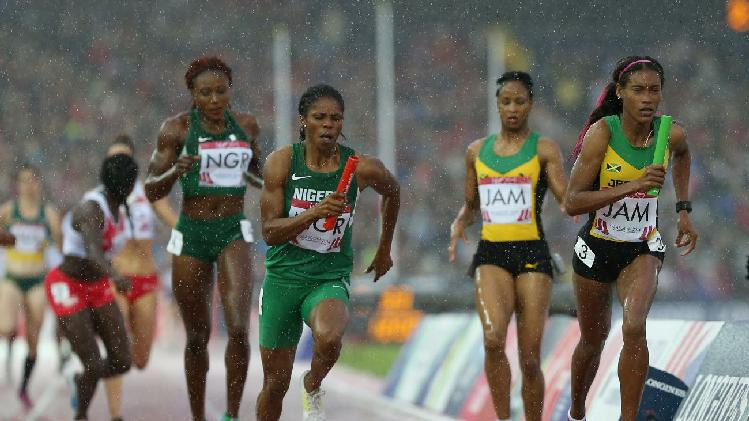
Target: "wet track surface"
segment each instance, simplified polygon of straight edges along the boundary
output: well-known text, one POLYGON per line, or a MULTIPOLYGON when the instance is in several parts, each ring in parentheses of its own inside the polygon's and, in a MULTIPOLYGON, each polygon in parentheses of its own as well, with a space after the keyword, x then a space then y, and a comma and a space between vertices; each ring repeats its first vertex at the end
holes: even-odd
MULTIPOLYGON (((149 366, 143 371, 132 370, 125 379, 122 415, 125 421, 189 420, 189 413, 183 367, 181 343, 176 342, 170 345, 159 343, 155 346, 149 366)), ((57 371, 57 355, 53 344, 50 340, 40 345, 38 364, 31 381, 30 396, 35 405, 29 410, 24 409, 16 394, 23 357, 25 353, 23 342, 15 345, 13 356, 14 377, 10 382, 5 371, 6 344, 2 340, 0 384, 0 421, 36 420, 41 421, 71 421, 73 416, 69 401, 69 389, 64 377, 57 371)), ((329 421, 408 420, 435 420, 444 418, 385 400, 380 394, 381 381, 340 368, 335 368, 324 384, 326 391, 324 402, 329 421)), ((220 339, 212 339, 210 346, 211 360, 207 383, 206 414, 208 421, 218 420, 225 409, 225 395, 223 354, 224 344, 220 339)), ((257 352, 253 349, 251 366, 240 412, 240 420, 254 420, 255 402, 263 378, 257 352)), ((299 377, 308 364, 302 362, 295 369, 291 387, 285 399, 281 421, 301 420, 301 399, 299 393, 299 377)), ((110 419, 103 385, 100 383, 89 412, 89 421, 110 419)))

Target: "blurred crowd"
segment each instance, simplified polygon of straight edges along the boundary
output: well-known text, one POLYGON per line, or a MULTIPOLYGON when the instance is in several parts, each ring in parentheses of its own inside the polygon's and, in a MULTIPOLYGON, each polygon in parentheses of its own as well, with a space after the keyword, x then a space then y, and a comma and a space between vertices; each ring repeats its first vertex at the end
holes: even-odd
MULTIPOLYGON (((749 106, 743 91, 749 81, 747 58, 735 52, 749 47, 747 37, 732 33, 724 24, 721 6, 697 1, 692 6, 704 11, 696 25, 686 25, 678 11, 627 24, 627 14, 639 1, 617 8, 576 10, 575 3, 551 1, 548 10, 523 9, 514 2, 465 2, 465 10, 453 10, 447 2, 395 2, 395 34, 397 167, 393 169, 401 183, 403 200, 398 235, 397 275, 390 279, 430 291, 470 291, 472 285, 465 274, 474 246, 462 247, 459 262, 452 266, 445 258, 450 224, 461 204, 465 171, 463 156, 468 143, 487 134, 487 86, 499 75, 486 75, 487 32, 503 33, 505 68, 527 70, 536 78, 536 98, 531 121, 532 128, 557 140, 567 153, 618 57, 644 53, 658 58, 667 72, 662 110, 686 127, 693 158, 691 192, 694 205, 693 220, 702 236, 696 253, 684 259, 671 247, 660 281, 660 298, 675 300, 725 300, 749 295, 743 268, 749 243, 749 199, 745 192, 749 174, 749 106), (598 28, 586 34, 581 28, 598 28)), ((344 133, 350 145, 365 152, 376 154, 377 91, 374 5, 370 2, 256 1, 225 0, 209 2, 181 0, 159 1, 157 10, 149 0, 119 2, 84 0, 73 6, 61 2, 39 4, 11 0, 0 3, 0 46, 0 199, 11 196, 13 168, 23 160, 42 167, 47 197, 65 209, 94 184, 106 144, 118 133, 128 133, 138 141, 137 156, 144 172, 161 122, 191 105, 182 77, 188 63, 196 57, 216 53, 234 68, 232 108, 253 112, 260 122, 264 156, 274 148, 272 33, 282 23, 290 32, 294 102, 308 85, 326 81, 341 90, 346 102, 344 133)), ((569 263, 573 239, 580 226, 561 214, 552 196, 548 195, 543 216, 549 245, 569 263)), ((675 238, 674 190, 667 186, 661 199, 661 227, 667 238, 675 238)), ((371 231, 355 230, 358 272, 368 265, 377 242, 371 231)), ((377 220, 376 195, 365 194, 355 217, 361 227, 377 220)), ((257 189, 248 193, 247 212, 259 231, 257 189)), ((256 267, 261 277, 263 248, 261 244, 256 267)), ((569 271, 559 279, 569 281, 569 271)))

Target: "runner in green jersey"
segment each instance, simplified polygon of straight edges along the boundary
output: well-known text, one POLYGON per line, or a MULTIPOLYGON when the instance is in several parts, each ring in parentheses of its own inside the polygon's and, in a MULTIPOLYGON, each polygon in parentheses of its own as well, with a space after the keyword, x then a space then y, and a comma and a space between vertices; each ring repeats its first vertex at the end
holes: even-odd
POLYGON ((342 346, 342 338, 348 321, 349 279, 353 264, 351 237, 354 209, 359 192, 370 187, 382 196, 382 230, 377 252, 368 270, 375 273, 375 281, 386 273, 392 266, 390 250, 399 207, 399 187, 397 181, 378 159, 359 154, 360 162, 346 194, 334 193, 347 159, 356 153, 350 148, 337 143, 343 124, 344 102, 339 92, 327 85, 318 85, 308 89, 302 96, 299 106, 302 142, 276 150, 268 157, 263 176, 265 182, 261 198, 261 208, 263 237, 271 247, 266 258, 267 272, 260 295, 260 348, 264 375, 263 388, 257 399, 257 420, 279 420, 283 398, 290 383, 296 347, 302 331, 302 322, 310 326, 314 339, 314 345, 311 369, 302 376, 303 420, 323 420, 321 383, 337 360, 342 346), (324 230, 324 220, 331 216, 337 217, 333 230, 324 230))
POLYGON ((260 167, 256 140, 260 129, 252 114, 230 110, 229 104, 232 79, 231 69, 217 57, 205 57, 193 61, 188 67, 184 80, 193 98, 193 108, 165 121, 160 131, 157 148, 151 159, 148 177, 145 182, 146 197, 153 202, 165 197, 176 182, 180 181, 184 197, 180 216, 167 247, 173 255, 172 285, 175 298, 179 306, 186 330, 185 367, 190 405, 194 421, 204 421, 206 376, 209 361, 207 347, 211 324, 211 292, 213 288, 213 268, 216 263, 218 286, 223 306, 228 338, 225 361, 227 368, 227 410, 223 420, 231 420, 237 418, 249 363, 248 325, 252 291, 251 258, 252 229, 243 214, 244 198, 247 183, 258 185, 260 167))

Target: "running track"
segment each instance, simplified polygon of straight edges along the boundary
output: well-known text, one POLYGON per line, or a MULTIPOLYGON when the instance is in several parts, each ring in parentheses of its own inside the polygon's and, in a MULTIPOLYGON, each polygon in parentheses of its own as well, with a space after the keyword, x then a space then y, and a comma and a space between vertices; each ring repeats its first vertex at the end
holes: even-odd
MULTIPOLYGON (((156 343, 149 366, 143 371, 130 371, 125 380, 122 416, 127 421, 190 420, 183 372, 182 339, 174 338, 168 342, 162 339, 156 343)), ((54 343, 49 339, 40 344, 38 363, 31 381, 30 394, 35 405, 29 412, 23 409, 15 394, 26 346, 22 340, 17 341, 13 352, 15 375, 11 384, 8 380, 4 368, 7 346, 4 340, 0 341, 0 407, 0 421, 70 421, 73 415, 69 405, 69 391, 63 376, 57 373, 57 359, 54 343)), ((446 418, 386 400, 379 393, 381 382, 336 366, 324 384, 326 391, 325 402, 328 421, 408 420, 446 420, 446 418)), ((218 420, 225 407, 225 397, 223 353, 224 342, 215 336, 211 340, 206 409, 209 421, 218 420)), ((260 388, 262 376, 257 350, 253 349, 251 366, 240 413, 240 420, 254 420, 255 400, 260 388)), ((299 394, 299 376, 308 364, 300 363, 295 369, 291 387, 284 402, 284 410, 281 421, 301 420, 301 404, 299 394)), ((104 390, 100 383, 89 413, 89 421, 110 420, 104 390)))

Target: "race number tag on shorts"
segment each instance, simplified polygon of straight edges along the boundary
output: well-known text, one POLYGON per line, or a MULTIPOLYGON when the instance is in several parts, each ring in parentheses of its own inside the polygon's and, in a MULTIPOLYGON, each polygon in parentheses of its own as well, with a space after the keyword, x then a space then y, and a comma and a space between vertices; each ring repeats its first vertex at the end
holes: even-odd
POLYGON ((240 220, 240 228, 243 238, 246 242, 250 243, 254 242, 254 239, 252 227, 249 221, 245 220, 240 220))
POLYGON ((483 222, 489 224, 531 224, 531 205, 532 201, 531 190, 531 177, 486 177, 479 180, 480 204, 483 222))
POLYGON ((252 156, 252 150, 247 142, 239 140, 230 140, 226 141, 206 141, 198 144, 198 151, 200 158, 199 187, 242 187, 246 185, 244 174, 248 169, 252 156))
POLYGON ((648 240, 648 247, 650 251, 657 252, 665 252, 666 248, 665 244, 662 240, 660 233, 656 231, 650 240, 648 240))
POLYGON ((183 234, 175 229, 172 229, 171 236, 166 248, 169 253, 179 256, 181 253, 183 246, 183 234))
MULTIPOLYGON (((342 214, 337 219, 333 229, 326 231, 323 227, 325 219, 319 219, 312 224, 304 231, 297 236, 292 242, 296 246, 321 253, 339 252, 341 247, 342 240, 346 229, 352 222, 352 206, 346 205, 342 214)), ((292 199, 291 206, 289 210, 289 217, 294 217, 315 205, 315 203, 296 199, 292 199)))
POLYGON ((592 230, 596 236, 619 241, 632 242, 649 241, 655 229, 657 214, 657 197, 647 197, 643 194, 639 193, 635 195, 624 198, 596 211, 596 216, 592 230))
POLYGON ((78 303, 78 298, 71 295, 69 286, 63 282, 55 282, 50 285, 50 294, 55 304, 61 306, 66 307, 70 307, 78 303))
POLYGON ((595 254, 589 246, 585 242, 582 238, 578 237, 578 239, 574 247, 574 250, 576 255, 580 261, 590 268, 593 266, 595 258, 595 254))

